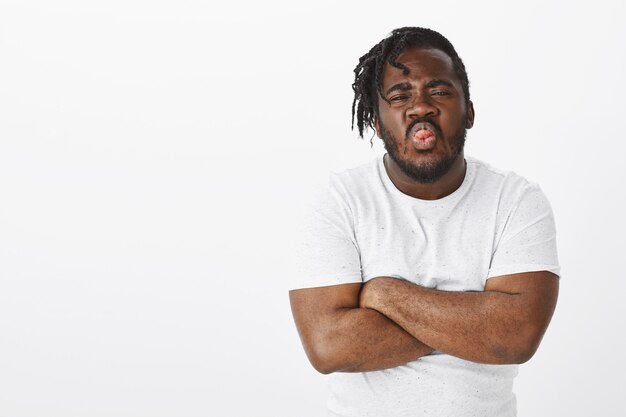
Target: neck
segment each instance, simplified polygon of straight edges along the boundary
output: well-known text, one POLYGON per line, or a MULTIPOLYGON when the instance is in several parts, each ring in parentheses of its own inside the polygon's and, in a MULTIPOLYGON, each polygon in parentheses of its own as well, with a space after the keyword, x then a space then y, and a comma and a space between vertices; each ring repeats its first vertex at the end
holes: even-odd
POLYGON ((466 169, 466 165, 463 152, 461 152, 455 159, 449 170, 439 179, 432 183, 421 183, 406 175, 402 169, 386 154, 383 160, 388 176, 397 189, 403 193, 418 199, 427 200, 436 200, 444 197, 452 193, 460 187, 465 177, 466 169))

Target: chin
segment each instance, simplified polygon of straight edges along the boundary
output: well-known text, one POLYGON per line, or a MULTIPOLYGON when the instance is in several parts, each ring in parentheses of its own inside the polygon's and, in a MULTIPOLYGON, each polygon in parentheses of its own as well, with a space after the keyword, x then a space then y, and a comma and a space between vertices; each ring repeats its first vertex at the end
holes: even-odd
MULTIPOLYGON (((390 152, 388 152, 390 157, 403 172, 406 175, 417 182, 425 184, 431 184, 436 182, 446 175, 452 168, 458 160, 463 158, 463 150, 453 155, 442 156, 429 158, 425 155, 419 156, 414 160, 406 160, 398 157, 390 152)), ((428 151, 430 155, 433 152, 428 151)))

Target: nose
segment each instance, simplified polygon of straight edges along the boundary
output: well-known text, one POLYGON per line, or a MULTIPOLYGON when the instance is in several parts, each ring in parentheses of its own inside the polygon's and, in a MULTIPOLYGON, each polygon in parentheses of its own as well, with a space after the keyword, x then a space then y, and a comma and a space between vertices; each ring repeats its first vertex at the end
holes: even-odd
POLYGON ((433 104, 428 95, 418 95, 413 101, 407 111, 407 116, 412 117, 428 117, 436 115, 438 112, 438 108, 433 104))

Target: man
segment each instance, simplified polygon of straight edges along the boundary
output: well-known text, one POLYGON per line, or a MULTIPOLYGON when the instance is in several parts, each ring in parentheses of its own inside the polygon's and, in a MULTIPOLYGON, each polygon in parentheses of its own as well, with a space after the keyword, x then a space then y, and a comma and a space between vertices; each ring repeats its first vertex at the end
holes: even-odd
POLYGON ((353 417, 430 416, 516 416, 516 405, 512 385, 519 364, 532 358, 553 314, 558 294, 558 267, 553 216, 545 196, 537 186, 512 173, 500 171, 463 154, 466 130, 472 128, 475 114, 464 64, 447 38, 427 28, 398 28, 361 58, 355 70, 353 113, 361 138, 365 128, 373 128, 388 152, 373 162, 332 176, 328 190, 310 220, 302 261, 302 274, 290 294, 292 310, 306 353, 316 370, 330 375, 331 396, 327 405, 331 416, 353 417))

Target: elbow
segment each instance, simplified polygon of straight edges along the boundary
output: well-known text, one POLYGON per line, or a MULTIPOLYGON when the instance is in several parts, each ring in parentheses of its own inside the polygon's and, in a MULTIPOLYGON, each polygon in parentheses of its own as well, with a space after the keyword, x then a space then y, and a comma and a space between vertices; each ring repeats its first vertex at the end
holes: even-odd
POLYGON ((538 349, 543 334, 530 338, 522 342, 516 350, 515 355, 515 364, 522 364, 528 362, 535 354, 538 349))
POLYGON ((340 348, 332 343, 326 338, 322 338, 306 344, 305 351, 310 362, 314 369, 320 373, 325 375, 345 370, 350 367, 343 358, 342 352, 340 348))
POLYGON ((305 350, 311 364, 315 370, 324 375, 339 371, 341 368, 338 363, 336 356, 332 350, 323 346, 315 345, 305 350))
POLYGON ((534 355, 536 351, 536 347, 523 347, 515 350, 514 354, 512 356, 511 364, 522 364, 528 362, 534 355))
POLYGON ((512 343, 508 345, 497 344, 491 347, 490 351, 489 358, 484 361, 484 363, 488 364, 511 365, 524 363, 531 359, 536 351, 536 348, 530 345, 519 343, 512 343))
POLYGON ((506 358, 505 363, 512 364, 522 364, 528 362, 533 357, 537 350, 541 341, 543 334, 543 329, 538 329, 528 325, 527 328, 516 333, 517 337, 511 337, 511 342, 507 348, 505 356, 506 358))
POLYGON ((527 323, 523 332, 519 332, 521 337, 518 343, 516 351, 516 363, 520 364, 528 362, 535 354, 538 349, 546 329, 547 325, 543 325, 536 323, 527 323))
POLYGON ((324 362, 311 360, 310 361, 315 370, 320 373, 326 375, 330 374, 337 371, 332 365, 332 364, 324 362))

